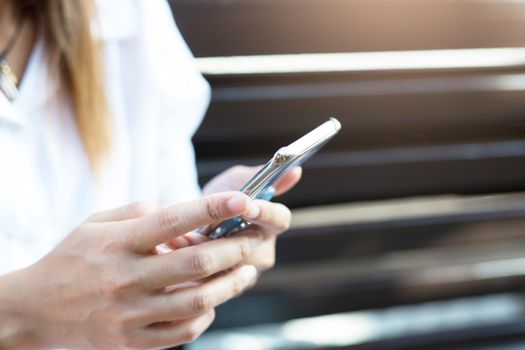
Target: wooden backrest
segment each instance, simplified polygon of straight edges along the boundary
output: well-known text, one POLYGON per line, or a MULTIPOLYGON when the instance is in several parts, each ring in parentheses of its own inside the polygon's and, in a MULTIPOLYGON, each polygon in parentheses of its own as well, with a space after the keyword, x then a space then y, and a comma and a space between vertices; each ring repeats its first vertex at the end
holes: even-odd
MULTIPOLYGON (((405 69, 363 69, 342 71, 327 64, 324 71, 268 73, 231 73, 237 63, 225 59, 226 72, 207 75, 213 87, 213 101, 205 121, 195 139, 202 182, 234 163, 263 163, 273 152, 330 116, 339 116, 344 127, 340 136, 306 166, 305 180, 284 202, 294 206, 445 193, 488 193, 525 189, 525 146, 522 142, 525 138, 525 81, 523 73, 524 52, 480 52, 474 56, 488 66, 453 67, 464 51, 443 53, 452 64, 450 69, 432 67, 438 57, 427 63, 414 52, 407 52, 405 69)), ((524 8, 523 4, 466 1, 368 0, 191 1, 172 1, 177 21, 196 55, 202 57, 344 52, 518 47, 525 44, 520 14, 524 8)), ((388 64, 392 58, 372 55, 371 59, 388 64)))
MULTIPOLYGON (((303 182, 282 200, 293 208, 426 196, 518 193, 525 190, 525 50, 525 3, 509 2, 456 0, 171 0, 175 18, 213 88, 212 104, 204 123, 194 139, 202 183, 233 164, 259 164, 265 162, 273 152, 331 116, 339 117, 344 127, 340 135, 306 165, 303 182), (311 69, 299 69, 286 63, 292 59, 311 59, 311 69), (271 55, 317 53, 322 56, 275 57, 271 55), (364 59, 358 52, 368 52, 364 59)), ((464 205, 480 202, 473 210, 404 217, 298 227, 280 240, 277 268, 263 277, 255 291, 223 307, 217 318, 217 327, 273 322, 298 317, 429 300, 522 289, 524 276, 519 273, 480 281, 465 272, 464 280, 452 282, 437 278, 425 284, 415 283, 416 277, 464 270, 488 260, 519 258, 525 215, 525 200, 520 196, 484 202, 476 196, 464 205), (332 271, 332 279, 324 280, 325 271, 332 271), (428 258, 446 256, 446 261, 428 258), (402 262, 392 269, 390 262, 402 262)), ((391 204, 396 211, 403 205, 391 204)))

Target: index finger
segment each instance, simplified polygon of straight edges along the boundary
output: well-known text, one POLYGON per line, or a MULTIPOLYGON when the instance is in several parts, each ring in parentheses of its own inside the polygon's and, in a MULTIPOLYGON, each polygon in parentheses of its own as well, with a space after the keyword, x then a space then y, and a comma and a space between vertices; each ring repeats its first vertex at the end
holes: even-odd
POLYGON ((131 220, 125 223, 128 227, 126 240, 128 247, 137 252, 147 252, 159 244, 163 243, 208 224, 229 219, 243 214, 249 210, 250 198, 241 192, 222 192, 184 203, 180 203, 143 217, 131 220))
POLYGON ((302 168, 298 166, 292 169, 282 176, 275 182, 274 186, 276 190, 275 197, 280 196, 289 191, 299 182, 302 176, 302 168))

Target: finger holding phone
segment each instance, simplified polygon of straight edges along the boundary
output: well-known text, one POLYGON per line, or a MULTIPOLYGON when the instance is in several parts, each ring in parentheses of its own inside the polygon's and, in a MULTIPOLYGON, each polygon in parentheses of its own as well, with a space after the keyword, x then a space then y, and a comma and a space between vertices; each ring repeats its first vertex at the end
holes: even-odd
POLYGON ((168 347, 192 341, 204 331, 213 320, 215 306, 233 297, 255 282, 256 268, 241 264, 261 242, 258 236, 232 237, 226 240, 215 240, 163 254, 151 254, 158 244, 207 224, 247 213, 252 201, 240 192, 225 192, 159 210, 156 206, 134 205, 96 214, 76 229, 48 255, 33 265, 0 278, 0 348, 36 349, 49 348, 144 349, 168 347), (184 287, 166 291, 165 287, 189 282, 199 280, 199 284, 188 284, 184 287))
MULTIPOLYGON (((252 235, 254 234, 262 236, 262 242, 255 250, 244 262, 256 266, 259 271, 264 271, 274 266, 275 262, 275 247, 277 238, 279 234, 286 231, 289 227, 291 219, 290 209, 281 204, 263 200, 257 199, 252 201, 251 210, 243 218, 257 225, 251 227, 248 231, 241 233, 244 235, 252 235)), ((256 174, 261 170, 262 166, 235 166, 218 175, 205 186, 203 190, 205 194, 210 194, 225 191, 238 190, 256 174)), ((284 175, 274 184, 275 192, 275 198, 288 192, 300 181, 302 174, 302 170, 299 166, 284 175)), ((186 236, 177 238, 171 242, 171 247, 175 249, 187 245, 189 241, 193 241, 195 245, 206 240, 203 235, 197 234, 190 234, 186 236)), ((208 231, 220 223, 218 222, 207 229, 208 231)))
POLYGON ((172 249, 176 249, 205 241, 206 237, 213 239, 224 237, 234 234, 238 234, 250 236, 259 235, 263 237, 263 242, 254 253, 245 262, 255 265, 260 271, 270 268, 275 264, 275 245, 278 234, 288 230, 291 220, 290 210, 283 204, 268 202, 274 197, 285 193, 291 189, 300 181, 302 173, 300 165, 310 158, 338 133, 341 128, 340 122, 334 118, 330 118, 329 120, 289 145, 278 150, 272 158, 264 166, 254 167, 235 166, 227 170, 210 181, 204 188, 204 193, 212 193, 225 190, 238 190, 250 196, 253 200, 252 208, 245 215, 210 225, 201 230, 202 235, 193 233, 170 241, 167 245, 172 249))

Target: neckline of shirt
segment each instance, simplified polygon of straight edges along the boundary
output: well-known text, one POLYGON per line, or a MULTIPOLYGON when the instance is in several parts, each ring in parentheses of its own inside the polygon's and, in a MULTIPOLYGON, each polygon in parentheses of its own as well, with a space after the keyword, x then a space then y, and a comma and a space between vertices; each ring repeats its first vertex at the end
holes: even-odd
POLYGON ((31 53, 26 70, 20 84, 18 97, 14 100, 10 101, 4 96, 0 96, 0 120, 7 121, 18 126, 22 126, 27 123, 27 119, 30 112, 47 102, 55 93, 58 87, 57 80, 51 76, 48 72, 46 61, 43 51, 43 38, 38 38, 31 53))

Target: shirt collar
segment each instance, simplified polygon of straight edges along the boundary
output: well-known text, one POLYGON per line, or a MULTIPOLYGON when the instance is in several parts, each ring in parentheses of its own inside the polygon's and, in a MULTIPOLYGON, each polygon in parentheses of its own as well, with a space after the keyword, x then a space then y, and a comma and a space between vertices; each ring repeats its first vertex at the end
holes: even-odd
POLYGON ((14 124, 22 127, 34 110, 42 106, 54 96, 58 87, 58 80, 49 74, 43 53, 43 41, 38 39, 33 50, 30 57, 19 88, 20 94, 16 99, 10 102, 5 95, 0 96, 0 120, 14 124))
POLYGON ((9 125, 16 126, 22 126, 26 123, 26 119, 14 106, 7 98, 4 94, 0 92, 0 123, 5 123, 9 125))

